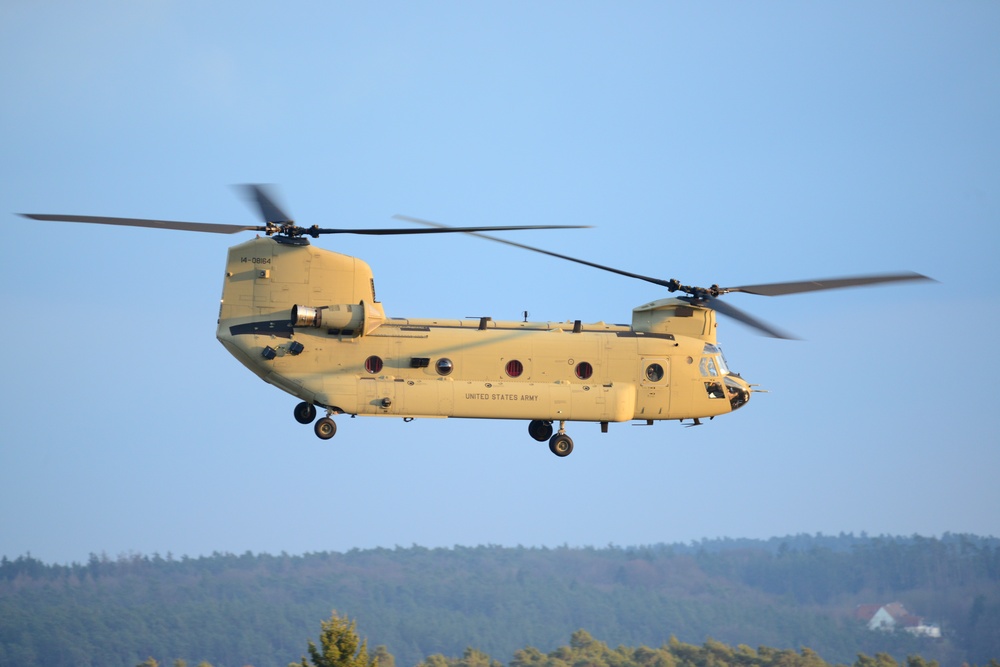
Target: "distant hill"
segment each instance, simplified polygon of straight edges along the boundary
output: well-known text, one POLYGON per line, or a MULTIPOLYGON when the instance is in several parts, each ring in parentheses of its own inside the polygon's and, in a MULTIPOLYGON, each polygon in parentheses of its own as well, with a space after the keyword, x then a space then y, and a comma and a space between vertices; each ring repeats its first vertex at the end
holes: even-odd
POLYGON ((114 559, 93 555, 86 564, 48 565, 28 556, 0 560, 0 667, 92 665, 132 667, 146 658, 207 660, 217 667, 249 665, 283 667, 301 656, 306 642, 334 609, 353 618, 370 646, 385 645, 400 667, 411 667, 434 653, 460 657, 468 646, 508 663, 526 645, 550 652, 581 627, 611 646, 661 646, 672 639, 701 645, 708 638, 729 644, 797 650, 807 646, 829 663, 853 663, 859 654, 888 653, 904 664, 907 655, 917 654, 945 665, 984 664, 1000 656, 1000 539, 950 534, 940 538, 798 535, 768 540, 711 540, 688 544, 594 548, 412 547, 301 555, 227 554, 178 559, 135 555, 114 559), (853 615, 857 605, 893 603, 943 628, 941 639, 871 631, 853 615))

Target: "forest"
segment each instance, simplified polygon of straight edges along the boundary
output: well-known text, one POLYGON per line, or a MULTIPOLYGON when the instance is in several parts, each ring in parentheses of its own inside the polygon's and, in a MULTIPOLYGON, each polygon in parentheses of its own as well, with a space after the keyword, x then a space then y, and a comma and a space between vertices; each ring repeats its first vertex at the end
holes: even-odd
POLYGON ((133 667, 152 655, 164 665, 179 659, 222 667, 286 665, 299 659, 320 621, 335 611, 356 620, 362 634, 401 667, 490 667, 494 662, 513 667, 557 667, 586 664, 554 657, 568 637, 590 637, 597 647, 615 646, 603 662, 609 667, 629 666, 640 651, 642 667, 670 667, 675 664, 763 664, 760 653, 785 655, 785 664, 855 664, 862 660, 937 662, 942 665, 986 665, 1000 657, 1000 539, 947 534, 939 538, 843 536, 801 535, 765 540, 707 540, 686 544, 591 548, 459 547, 430 549, 417 546, 303 554, 220 554, 195 558, 156 554, 92 555, 86 564, 48 565, 28 555, 0 559, 0 667, 91 665, 133 667), (871 630, 854 615, 858 605, 898 603, 942 629, 940 639, 871 630), (715 645, 730 647, 735 663, 706 659, 715 645), (694 646, 702 657, 688 661, 671 647, 694 646), (456 662, 468 657, 489 657, 482 665, 456 662), (616 651, 631 651, 629 660, 616 658, 616 651))

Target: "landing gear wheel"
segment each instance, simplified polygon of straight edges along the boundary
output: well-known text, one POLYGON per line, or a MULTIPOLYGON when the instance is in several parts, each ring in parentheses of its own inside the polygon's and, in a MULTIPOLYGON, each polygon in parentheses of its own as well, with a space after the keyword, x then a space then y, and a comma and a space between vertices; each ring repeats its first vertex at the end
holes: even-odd
POLYGON ((530 436, 537 441, 544 442, 549 441, 553 434, 553 429, 552 422, 541 420, 532 420, 528 426, 528 431, 530 436))
POLYGON ((295 419, 300 423, 306 425, 312 423, 316 416, 317 412, 316 407, 312 404, 304 402, 300 402, 295 408, 293 412, 295 419))
POLYGON ((571 438, 563 432, 552 437, 549 442, 550 451, 557 456, 562 457, 568 456, 573 450, 573 442, 571 438))
POLYGON ((323 440, 327 440, 333 437, 336 433, 337 428, 335 422, 328 417, 324 417, 315 422, 314 430, 317 437, 323 440))

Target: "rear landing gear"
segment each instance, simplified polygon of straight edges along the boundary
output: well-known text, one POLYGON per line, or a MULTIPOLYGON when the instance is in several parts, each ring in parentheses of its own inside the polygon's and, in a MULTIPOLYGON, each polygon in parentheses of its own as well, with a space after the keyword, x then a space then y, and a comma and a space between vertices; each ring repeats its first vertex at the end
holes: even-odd
MULTIPOLYGON (((327 409, 327 415, 317 421, 314 426, 314 431, 317 437, 323 440, 331 439, 336 433, 337 427, 330 415, 336 412, 332 409, 327 409)), ((307 402, 301 402, 295 406, 293 412, 294 418, 300 423, 306 425, 311 423, 315 420, 317 413, 317 409, 315 405, 307 402)))
POLYGON ((317 437, 323 440, 327 440, 333 437, 336 433, 337 428, 335 422, 330 417, 323 417, 316 422, 314 426, 314 431, 317 437))
POLYGON ((295 419, 300 423, 306 425, 312 423, 316 416, 317 412, 315 405, 305 402, 300 402, 295 408, 293 412, 295 419))

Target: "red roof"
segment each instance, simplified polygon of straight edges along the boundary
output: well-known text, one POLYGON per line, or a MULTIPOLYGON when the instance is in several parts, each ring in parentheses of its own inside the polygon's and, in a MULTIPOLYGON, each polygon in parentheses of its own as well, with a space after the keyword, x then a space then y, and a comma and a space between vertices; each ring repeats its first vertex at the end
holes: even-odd
POLYGON ((884 608, 887 614, 901 627, 916 627, 922 625, 923 619, 908 612, 901 602, 894 602, 883 605, 872 604, 858 605, 854 613, 856 618, 860 620, 869 621, 879 610, 884 608))
POLYGON ((854 614, 858 620, 869 621, 882 606, 877 604, 864 604, 862 605, 857 605, 854 614))

